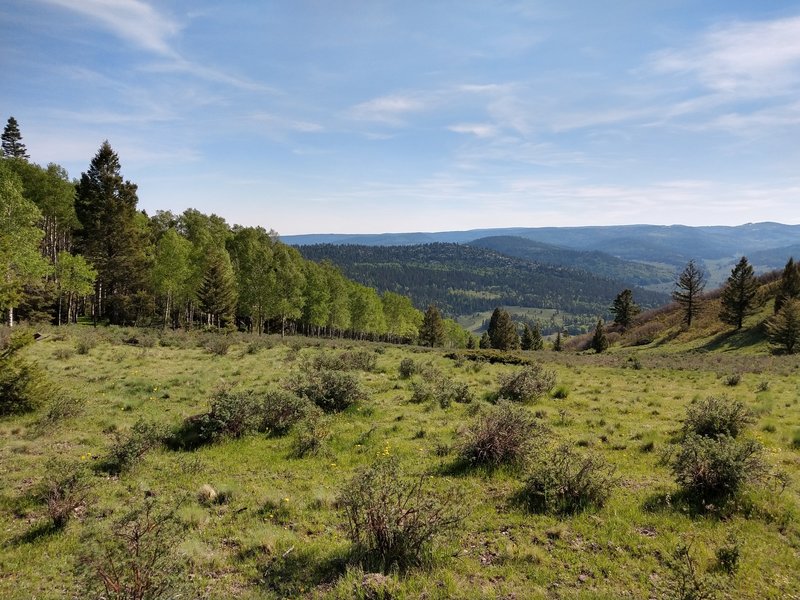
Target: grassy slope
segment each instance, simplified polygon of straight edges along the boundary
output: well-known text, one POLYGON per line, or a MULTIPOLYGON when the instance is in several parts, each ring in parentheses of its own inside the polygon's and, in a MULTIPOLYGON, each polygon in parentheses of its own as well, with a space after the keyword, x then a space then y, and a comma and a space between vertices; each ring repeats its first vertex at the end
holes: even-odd
POLYGON ((521 481, 516 473, 441 475, 455 457, 440 450, 456 443, 470 407, 410 405, 410 385, 396 374, 403 357, 438 366, 452 379, 467 382, 478 397, 497 388, 497 376, 512 367, 453 362, 438 352, 389 347, 380 352, 377 372, 359 374, 371 394, 368 403, 332 418, 332 439, 325 455, 302 459, 290 458, 290 438, 249 437, 188 452, 158 451, 120 478, 93 477, 96 500, 84 516, 72 520, 63 531, 25 539, 43 519, 41 507, 25 498, 50 456, 102 456, 110 443, 109 427, 126 428, 142 417, 177 424, 185 417, 206 410, 211 391, 223 382, 262 389, 294 370, 303 356, 322 350, 303 347, 305 340, 271 340, 272 347, 248 354, 243 343, 221 358, 194 347, 136 347, 119 344, 120 333, 82 355, 73 353, 75 334, 92 335, 86 328, 39 342, 28 351, 60 383, 87 399, 86 414, 49 432, 36 433, 34 415, 0 420, 0 469, 4 484, 0 496, 0 598, 81 596, 79 584, 72 574, 83 532, 95 523, 107 524, 150 489, 164 504, 186 495, 180 516, 188 531, 175 549, 192 570, 194 589, 212 598, 353 597, 362 575, 351 570, 341 574, 338 560, 347 548, 335 502, 337 492, 357 468, 384 454, 397 455, 409 470, 429 472, 434 486, 457 486, 470 513, 464 526, 444 539, 431 568, 391 579, 398 597, 594 598, 647 597, 671 576, 663 561, 679 543, 689 541, 701 569, 712 569, 714 549, 732 532, 741 541, 741 568, 728 584, 735 598, 791 597, 800 571, 800 531, 794 518, 799 502, 796 483, 777 499, 767 490, 751 492, 754 514, 720 521, 710 517, 692 517, 676 507, 645 511, 644 502, 675 491, 668 468, 660 465, 658 455, 679 425, 685 407, 692 398, 724 393, 745 401, 759 416, 752 433, 767 446, 770 463, 800 479, 800 454, 789 445, 800 424, 796 358, 763 356, 742 362, 741 357, 717 352, 713 361, 687 354, 667 359, 651 350, 641 355, 642 370, 625 368, 628 354, 597 356, 544 353, 535 355, 557 371, 559 383, 570 391, 566 399, 547 398, 534 406, 560 439, 593 449, 617 467, 621 483, 604 509, 564 518, 527 514, 509 502, 521 481), (234 489, 230 504, 205 508, 196 501, 197 490, 205 483, 234 489), (736 371, 745 373, 738 387, 726 387, 724 375, 736 371), (640 451, 651 440, 656 451, 640 451))

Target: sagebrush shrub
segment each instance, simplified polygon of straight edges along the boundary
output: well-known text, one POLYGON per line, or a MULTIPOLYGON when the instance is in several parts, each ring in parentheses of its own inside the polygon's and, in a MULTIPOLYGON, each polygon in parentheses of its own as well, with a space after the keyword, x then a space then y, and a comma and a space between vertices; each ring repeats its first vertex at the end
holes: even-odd
POLYGON ((499 376, 500 387, 498 393, 498 398, 518 402, 525 402, 535 400, 550 392, 556 383, 556 377, 553 371, 544 369, 540 364, 534 364, 512 373, 499 376))
POLYGON ((767 471, 763 459, 763 447, 757 441, 750 439, 740 440, 727 435, 722 435, 712 438, 699 435, 695 433, 689 433, 682 442, 672 461, 672 470, 678 484, 694 499, 705 505, 709 503, 720 504, 736 496, 746 483, 759 480, 767 471))
POLYGON ((367 569, 379 570, 386 573, 394 569, 403 570, 422 563, 435 537, 458 524, 463 518, 459 508, 463 503, 450 496, 435 491, 429 484, 429 479, 423 476, 406 476, 394 457, 377 462, 359 473, 340 492, 338 503, 344 515, 347 534, 353 545, 353 556, 367 569))
POLYGON ((377 365, 377 354, 364 348, 358 348, 337 353, 329 352, 323 352, 315 355, 309 367, 318 370, 339 370, 343 371, 354 370, 360 370, 368 372, 374 371, 377 365))
POLYGON ((529 509, 536 512, 546 512, 558 514, 571 514, 585 509, 602 507, 610 495, 617 482, 614 467, 607 464, 601 457, 589 454, 581 455, 565 444, 541 456, 531 464, 520 498, 529 509))
POLYGON ((724 397, 712 397, 689 404, 684 422, 684 434, 693 433, 700 436, 713 437, 724 435, 736 438, 754 419, 753 415, 741 401, 724 397))
POLYGON ((460 459, 471 465, 495 467, 505 464, 520 464, 537 445, 543 441, 546 435, 546 429, 536 421, 532 414, 524 407, 506 402, 500 402, 487 410, 468 427, 459 445, 458 451, 460 459))
POLYGON ((299 396, 306 398, 315 404, 324 411, 329 413, 341 411, 358 402, 365 400, 367 396, 356 377, 348 372, 324 370, 314 372, 304 373, 286 382, 285 387, 299 396))
POLYGON ((407 379, 414 375, 417 371, 417 366, 414 360, 410 358, 403 358, 400 363, 398 369, 400 377, 404 379, 407 379))
POLYGON ((313 407, 301 422, 300 421, 295 429, 292 445, 292 454, 299 458, 316 455, 320 453, 330 435, 330 429, 329 422, 320 409, 313 407))
POLYGON ((148 422, 140 419, 126 433, 117 433, 115 440, 104 463, 105 468, 112 473, 124 472, 132 467, 147 453, 164 445, 168 435, 168 427, 155 422, 148 422))
POLYGON ((38 483, 37 498, 46 505, 47 513, 55 528, 62 528, 71 517, 75 510, 87 503, 91 489, 87 471, 83 465, 68 462, 61 459, 52 459, 46 466, 44 478, 38 483))
POLYGON ((201 417, 199 425, 200 437, 207 441, 214 441, 220 438, 229 437, 235 438, 258 431, 263 423, 262 406, 262 398, 251 390, 238 391, 228 390, 222 390, 215 395, 211 404, 211 410, 201 417))
POLYGON ((260 430, 267 431, 275 435, 283 435, 294 425, 304 418, 308 413, 311 406, 309 401, 296 395, 291 391, 280 389, 267 391, 262 400, 262 421, 259 427, 260 430))

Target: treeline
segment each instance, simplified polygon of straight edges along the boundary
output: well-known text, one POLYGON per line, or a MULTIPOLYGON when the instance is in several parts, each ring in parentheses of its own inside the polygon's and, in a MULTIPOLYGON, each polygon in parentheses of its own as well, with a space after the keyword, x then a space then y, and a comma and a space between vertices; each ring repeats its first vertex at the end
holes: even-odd
MULTIPOLYGON (((542 264, 503 255, 490 249, 450 243, 434 243, 411 246, 313 245, 299 247, 304 256, 313 260, 330 260, 342 269, 346 275, 365 285, 410 296, 417 306, 437 305, 447 314, 460 315, 492 310, 499 305, 550 308, 577 315, 606 315, 612 301, 621 288, 628 287, 622 282, 597 276, 579 269, 542 264)), ((636 288, 636 295, 644 307, 658 306, 668 301, 668 295, 636 288)))
MULTIPOLYGON (((162 210, 151 216, 137 209, 137 186, 122 177, 118 156, 105 141, 78 181, 70 181, 65 170, 57 165, 40 166, 30 163, 15 121, 3 133, 3 156, 0 160, 0 214, 4 215, 0 238, 0 303, 11 326, 16 319, 47 320, 61 325, 89 316, 93 322, 137 326, 233 328, 258 333, 292 333, 415 342, 424 317, 408 298, 388 290, 379 295, 374 288, 349 280, 329 260, 318 263, 303 258, 296 249, 280 242, 276 233, 259 227, 230 226, 223 218, 190 209, 178 215, 162 210)), ((448 320, 446 345, 466 345, 467 332, 448 320)))

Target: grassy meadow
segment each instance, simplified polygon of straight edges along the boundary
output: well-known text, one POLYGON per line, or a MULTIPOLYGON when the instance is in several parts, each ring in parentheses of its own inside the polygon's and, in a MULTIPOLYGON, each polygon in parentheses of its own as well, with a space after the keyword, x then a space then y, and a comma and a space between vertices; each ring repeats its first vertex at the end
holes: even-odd
POLYGON ((468 358, 448 351, 344 341, 173 332, 75 326, 45 331, 45 337, 23 350, 23 356, 39 365, 51 381, 81 403, 80 409, 48 420, 45 409, 0 419, 0 596, 4 598, 82 598, 100 594, 102 571, 128 511, 147 505, 169 517, 155 539, 162 545, 152 567, 173 572, 181 598, 800 598, 800 495, 800 359, 763 353, 688 352, 664 354, 661 350, 615 348, 607 354, 537 352, 518 355, 556 373, 553 391, 523 406, 547 432, 548 445, 565 443, 578 452, 596 455, 614 468, 614 484, 604 505, 566 514, 532 511, 518 501, 526 466, 470 467, 459 461, 458 450, 470 425, 491 409, 499 378, 524 367, 468 358), (299 423, 281 435, 256 433, 190 447, 172 443, 136 453, 124 470, 104 467, 113 448, 139 422, 163 424, 174 432, 208 409, 215 394, 224 389, 263 393, 312 368, 319 356, 349 352, 367 352, 373 364, 351 371, 367 394, 344 411, 323 415, 311 429, 299 423), (463 521, 441 532, 416 566, 374 575, 353 559, 340 499, 360 469, 390 459, 428 488, 444 496, 463 521), (743 402, 755 418, 744 435, 762 443, 769 472, 724 510, 683 502, 669 465, 688 405, 713 395, 743 402), (55 461, 84 473, 83 500, 55 527, 38 491, 55 461), (425 377, 466 386, 467 394, 452 403, 413 397, 425 377), (298 452, 305 434, 320 444, 316 452, 298 452), (416 374, 401 376, 400 363, 411 359, 416 374))

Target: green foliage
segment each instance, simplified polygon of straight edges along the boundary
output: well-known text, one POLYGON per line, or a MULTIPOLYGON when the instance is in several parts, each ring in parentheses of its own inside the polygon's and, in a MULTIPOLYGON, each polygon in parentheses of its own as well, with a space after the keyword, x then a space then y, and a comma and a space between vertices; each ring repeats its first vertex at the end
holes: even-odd
POLYGON ((419 331, 424 321, 424 314, 414 307, 410 298, 390 291, 385 291, 381 297, 389 338, 396 340, 412 340, 418 337, 419 331))
POLYGON ((491 349, 491 340, 488 334, 488 332, 484 332, 481 337, 479 341, 479 349, 491 349))
POLYGON ((164 445, 169 432, 167 427, 157 422, 150 422, 140 419, 125 433, 116 433, 116 438, 110 449, 103 466, 110 472, 116 474, 126 471, 134 466, 143 458, 145 454, 164 445))
POLYGON ((800 349, 800 300, 792 299, 785 300, 780 309, 766 324, 767 335, 775 351, 789 354, 793 354, 800 349))
POLYGON ((734 535, 730 534, 724 543, 716 549, 715 554, 719 569, 729 575, 733 575, 738 569, 740 565, 741 549, 739 541, 734 535))
POLYGON ((508 402, 500 402, 479 416, 467 429, 459 443, 458 452, 460 459, 467 464, 474 466, 482 466, 493 468, 503 465, 520 465, 544 440, 547 433, 544 427, 539 424, 531 413, 524 407, 508 402))
POLYGON ((685 435, 694 434, 701 436, 712 438, 723 435, 735 438, 749 426, 754 420, 753 415, 740 400, 712 396, 705 399, 692 402, 687 409, 687 413, 684 420, 683 429, 685 435))
POLYGON ((336 353, 327 351, 316 354, 308 365, 307 370, 336 370, 340 371, 359 370, 367 372, 373 372, 377 365, 377 353, 364 348, 358 348, 336 353))
POLYGON ((420 345, 432 347, 442 346, 444 344, 445 332, 443 320, 438 308, 430 304, 424 314, 422 323, 419 332, 419 341, 420 345))
POLYGON ((701 310, 702 304, 702 294, 706 284, 705 276, 701 269, 697 266, 694 260, 690 260, 680 275, 675 285, 675 290, 672 295, 673 300, 680 305, 683 315, 683 322, 690 328, 693 320, 701 310))
POLYGON ((498 307, 494 311, 491 317, 487 331, 491 344, 492 348, 500 350, 512 350, 520 348, 520 340, 517 329, 508 312, 498 307))
MULTIPOLYGON (((67 303, 67 323, 77 322, 77 304, 80 298, 86 297, 92 293, 97 275, 97 271, 87 263, 81 255, 73 255, 65 251, 58 253, 55 273, 58 283, 59 297, 66 295, 67 303)), ((61 315, 59 310, 59 325, 61 315)))
POLYGON ((401 360, 398 370, 399 372, 399 376, 403 379, 407 379, 414 375, 417 371, 417 366, 416 362, 412 359, 407 357, 401 360))
POLYGON ((212 400, 210 411, 201 417, 199 424, 200 438, 209 442, 213 442, 222 438, 236 438, 259 431, 263 423, 262 398, 252 390, 235 391, 227 389, 223 389, 216 394, 212 400))
POLYGON ((22 137, 20 132, 18 123, 14 117, 10 116, 7 121, 0 139, 2 139, 2 153, 5 157, 14 158, 25 160, 29 159, 26 147, 22 141, 22 137))
POLYGON ((32 342, 33 338, 29 332, 23 330, 14 334, 11 338, 8 346, 0 351, 0 416, 30 412, 43 406, 58 392, 48 380, 43 370, 38 366, 19 354, 20 349, 32 342))
POLYGON ((210 260, 197 293, 201 308, 207 315, 207 325, 221 327, 231 323, 237 299, 237 290, 232 268, 226 252, 219 252, 210 260))
POLYGON ((741 440, 725 435, 710 438, 691 433, 686 435, 672 463, 672 470, 677 483, 688 493, 689 497, 704 506, 711 505, 719 506, 736 497, 745 484, 760 480, 765 472, 765 465, 763 461, 763 448, 757 441, 750 439, 741 440))
POLYGON ((570 514, 590 508, 598 508, 603 506, 616 485, 615 469, 598 456, 577 454, 569 445, 561 444, 551 452, 541 454, 532 463, 519 498, 532 511, 559 514, 570 514))
POLYGON ((598 355, 608 349, 609 343, 608 339, 606 335, 603 320, 599 319, 595 328, 591 343, 591 347, 598 355))
POLYGON ((660 583, 660 597, 664 600, 715 600, 718 596, 718 592, 720 585, 714 578, 703 572, 692 555, 690 545, 680 544, 666 560, 669 571, 668 577, 660 583))
POLYGON ((778 291, 775 298, 774 309, 774 313, 777 314, 785 304, 792 300, 800 299, 800 264, 795 263, 792 256, 787 262, 782 273, 778 291))
POLYGON ((164 308, 164 317, 163 324, 165 328, 170 324, 176 304, 182 303, 190 298, 190 283, 191 269, 190 265, 191 243, 179 234, 174 227, 170 227, 161 237, 156 246, 151 278, 155 292, 163 296, 164 308))
POLYGON ((331 434, 329 418, 323 415, 319 408, 313 407, 296 426, 292 443, 292 454, 299 458, 317 455, 323 448, 331 434))
POLYGON ((640 308, 634 301, 631 289, 625 289, 616 296, 610 311, 615 316, 614 323, 626 330, 631 325, 635 316, 640 313, 640 308))
POLYGON ((518 402, 524 402, 533 401, 550 392, 557 382, 555 372, 546 369, 540 364, 534 364, 512 373, 503 375, 499 377, 500 388, 498 392, 498 398, 518 402))
POLYGON ((366 400, 367 395, 356 377, 347 372, 327 370, 319 370, 314 372, 299 374, 285 383, 285 387, 299 396, 306 398, 327 413, 338 412, 344 410, 354 404, 366 400))
POLYGON ((532 328, 529 324, 525 323, 523 329, 523 333, 521 337, 521 350, 534 351, 541 350, 544 344, 539 326, 536 325, 532 328))
POLYGON ((737 330, 742 328, 744 318, 756 312, 759 307, 759 285, 756 279, 753 268, 744 256, 743 256, 732 271, 722 292, 720 318, 723 322, 734 326, 737 330))
POLYGON ((558 331, 553 346, 553 351, 557 352, 561 352, 563 349, 563 344, 561 331, 558 331))
POLYGON ((312 406, 308 400, 302 398, 289 391, 281 389, 272 389, 265 394, 262 403, 262 421, 258 429, 270 432, 274 435, 282 435, 312 412, 312 406))
POLYGON ((352 544, 352 555, 365 568, 381 571, 387 573, 395 569, 402 571, 422 563, 435 537, 455 527, 463 518, 458 509, 463 503, 450 496, 433 491, 425 476, 409 477, 402 471, 396 459, 391 458, 381 460, 358 473, 341 491, 337 502, 343 513, 347 535, 352 544))

